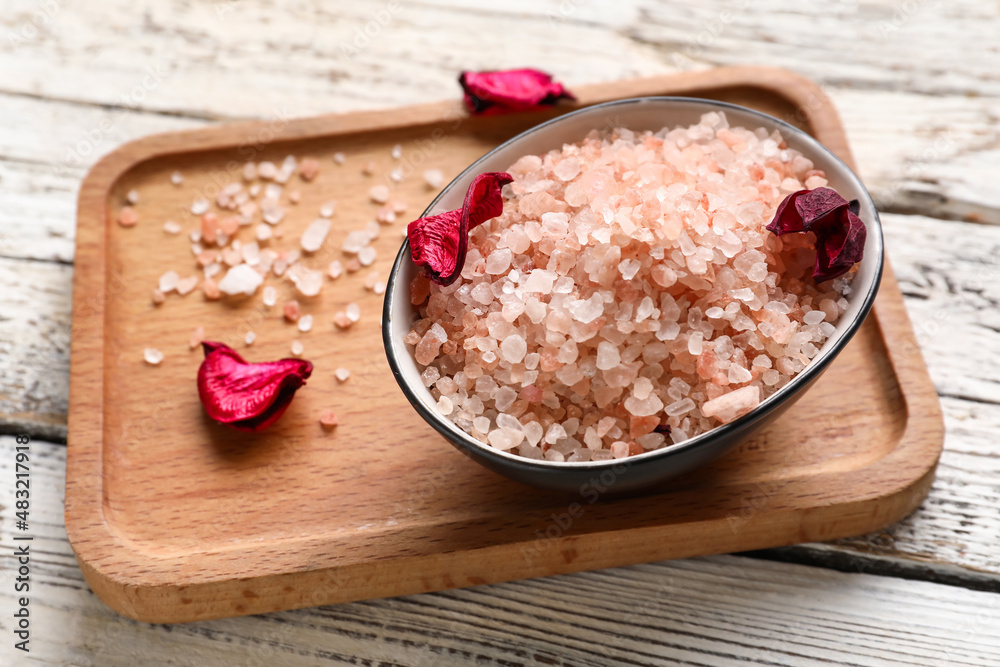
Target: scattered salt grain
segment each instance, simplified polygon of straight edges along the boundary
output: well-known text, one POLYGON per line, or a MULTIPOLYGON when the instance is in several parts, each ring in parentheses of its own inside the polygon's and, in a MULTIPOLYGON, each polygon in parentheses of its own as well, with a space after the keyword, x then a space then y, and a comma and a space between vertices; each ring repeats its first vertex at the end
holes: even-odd
POLYGON ((346 306, 345 313, 350 320, 355 323, 360 320, 361 311, 359 306, 355 303, 351 303, 346 306))
POLYGON ((167 294, 175 290, 180 279, 179 275, 176 271, 170 270, 160 276, 158 283, 158 290, 164 294, 167 294))
POLYGON ((121 227, 128 228, 133 227, 139 222, 139 217, 135 209, 129 206, 125 206, 121 210, 118 218, 118 222, 121 227))
POLYGON ((188 294, 196 288, 199 280, 197 276, 190 276, 177 281, 176 290, 181 296, 188 294))
POLYGON ((164 232, 172 235, 179 234, 182 230, 181 224, 171 220, 167 220, 169 221, 164 222, 163 228, 164 232))
POLYGON ((351 372, 347 369, 342 367, 338 367, 335 371, 334 375, 338 381, 343 382, 350 378, 351 372))
POLYGON ((222 280, 218 282, 218 287, 221 292, 228 295, 236 295, 241 294, 250 295, 254 294, 263 281, 262 276, 251 267, 245 264, 238 264, 228 270, 222 280))
POLYGON ((343 267, 342 263, 338 260, 332 260, 329 265, 327 272, 328 276, 332 279, 337 279, 342 275, 343 271, 343 267))
POLYGON ((369 192, 369 196, 372 201, 377 203, 384 204, 390 200, 390 192, 388 187, 384 185, 376 185, 371 188, 369 192))
POLYGON ((440 189, 444 183, 444 173, 439 169, 429 169, 424 172, 423 177, 428 188, 433 189, 440 189))
POLYGON ((159 365, 163 360, 164 356, 162 352, 155 348, 145 348, 143 354, 144 361, 150 365, 159 365))
POLYGON ((174 171, 171 175, 170 180, 171 183, 176 186, 180 186, 184 182, 184 178, 182 174, 178 171, 174 171))
POLYGON ((210 205, 209 200, 202 198, 197 198, 192 203, 190 211, 193 215, 202 215, 209 211, 210 205))
POLYGON ((321 248, 330 230, 331 224, 330 220, 324 217, 320 217, 312 221, 308 226, 302 235, 300 242, 302 249, 308 252, 316 252, 321 248))
POLYGON ((339 420, 335 412, 331 411, 324 411, 319 418, 319 422, 322 428, 326 430, 331 430, 339 424, 339 420))
POLYGON ((311 330, 313 323, 313 317, 310 313, 302 316, 298 320, 297 325, 299 332, 307 332, 311 330))
POLYGON ((204 339, 205 332, 203 327, 200 326, 195 328, 189 338, 188 344, 190 350, 193 350, 200 346, 204 339))
POLYGON ((298 340, 294 340, 291 344, 290 349, 292 355, 298 357, 302 355, 304 351, 304 347, 302 343, 298 340))
POLYGON ((250 330, 245 336, 244 341, 247 346, 252 345, 256 339, 256 334, 250 330))
POLYGON ((345 163, 346 157, 345 153, 339 151, 334 153, 333 160, 336 164, 341 165, 345 163))
POLYGON ((299 175, 302 180, 309 182, 315 179, 320 170, 320 164, 315 158, 304 158, 299 166, 299 175))
POLYGON ((391 150, 391 154, 392 158, 397 160, 402 158, 402 146, 398 144, 393 146, 391 150))
POLYGON ((140 196, 139 192, 135 189, 130 189, 127 193, 125 198, 128 203, 132 205, 138 204, 140 200, 140 196))
POLYGON ((324 218, 330 218, 334 215, 336 208, 336 203, 333 199, 322 204, 319 209, 319 215, 324 218))
POLYGON ((357 258, 362 266, 369 266, 374 263, 377 253, 375 248, 371 246, 365 246, 358 251, 357 258))

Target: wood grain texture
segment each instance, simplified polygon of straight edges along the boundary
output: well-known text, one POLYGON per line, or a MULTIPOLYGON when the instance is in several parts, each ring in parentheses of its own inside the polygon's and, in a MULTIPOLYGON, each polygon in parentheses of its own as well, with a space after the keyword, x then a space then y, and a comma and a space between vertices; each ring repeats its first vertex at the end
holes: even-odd
MULTIPOLYGON (((502 12, 450 2, 412 3, 351 62, 336 51, 379 7, 350 3, 217 3, 235 9, 219 24, 213 4, 100 1, 81 4, 60 2, 55 16, 36 14, 51 2, 10 0, 0 12, 0 33, 5 41, 0 72, 0 256, 72 259, 74 202, 79 179, 98 157, 119 143, 148 133, 196 126, 217 118, 270 117, 282 108, 294 115, 394 106, 456 97, 456 70, 529 64, 549 69, 573 85, 725 64, 752 62, 792 67, 819 81, 840 109, 862 176, 882 206, 896 210, 959 219, 971 212, 983 221, 998 219, 995 190, 998 51, 990 34, 999 10, 993 3, 901 3, 896 0, 777 6, 774 2, 553 2, 507 3, 502 12), (105 117, 118 117, 114 137, 102 140, 74 172, 53 180, 70 148, 85 139, 105 117), (128 99, 147 68, 166 60, 173 81, 128 99), (956 150, 938 151, 940 137, 953 137, 956 150), (725 11, 740 15, 722 25, 725 11), (662 40, 663 26, 676 32, 662 40)), ((923 579, 951 572, 961 582, 978 569, 995 587, 1000 571, 995 545, 1000 486, 992 472, 997 462, 994 376, 967 362, 971 349, 980 349, 982 368, 995 366, 1000 334, 990 327, 995 308, 971 287, 992 259, 995 236, 983 225, 883 214, 889 250, 913 318, 931 317, 947 323, 947 335, 919 336, 937 386, 956 391, 943 398, 948 435, 931 496, 915 516, 850 545, 807 545, 800 552, 834 551, 848 556, 851 569, 884 569, 923 579)), ((124 621, 97 602, 82 584, 61 527, 61 506, 51 505, 53 538, 45 553, 61 553, 61 572, 33 603, 67 610, 42 638, 46 651, 35 655, 44 664, 233 664, 245 646, 281 651, 287 663, 318 664, 343 646, 306 611, 305 628, 268 640, 270 623, 287 629, 286 613, 170 629, 124 621), (82 605, 99 613, 85 622, 73 611, 82 605)), ((18 354, 19 364, 0 371, 0 395, 14 403, 3 428, 64 438, 67 383, 68 354, 54 347, 55 355, 18 354), (23 401, 23 388, 56 381, 52 388, 23 401), (50 415, 60 415, 54 436, 44 429, 50 415)), ((48 321, 69 321, 70 271, 49 283, 50 269, 37 262, 5 273, 0 319, 18 321, 18 327, 0 327, 0 340, 8 351, 46 341, 48 321), (62 299, 22 300, 41 281, 68 296, 62 299)), ((756 663, 795 665, 819 659, 847 664, 927 663, 909 655, 860 655, 847 628, 864 633, 865 627, 846 623, 835 630, 812 620, 812 607, 799 611, 797 627, 831 640, 834 651, 768 653, 756 663)), ((369 630, 370 644, 351 635, 356 655, 388 662, 400 643, 369 630)), ((729 645, 699 652, 688 664, 739 664, 729 645)), ((405 663, 442 664, 450 650, 419 647, 405 663)), ((741 603, 740 611, 719 611, 737 628, 759 615, 741 603)), ((61 469, 38 498, 61 502, 61 469)), ((873 630, 871 642, 891 642, 899 629, 873 630)), ((824 573, 813 572, 802 590, 823 589, 824 573)), ((538 626, 570 633, 572 624, 556 619, 538 626)), ((610 641, 599 629, 592 632, 598 646, 610 641)), ((519 636, 500 651, 512 652, 519 636)))
MULTIPOLYGON (((316 332, 301 337, 255 297, 225 307, 187 296, 154 308, 147 296, 162 271, 193 265, 186 238, 165 242, 160 221, 169 216, 190 227, 189 201, 232 180, 249 145, 257 161, 308 151, 326 166, 283 227, 293 241, 322 201, 334 198, 339 205, 330 246, 309 261, 320 268, 336 256, 339 240, 374 212, 360 164, 377 159, 388 170, 391 146, 402 144, 402 166, 439 167, 451 175, 504 139, 560 111, 490 119, 467 119, 451 104, 380 113, 229 126, 133 141, 100 162, 86 179, 80 195, 75 294, 109 293, 96 309, 75 307, 67 493, 67 527, 86 577, 99 595, 124 614, 147 620, 184 621, 304 606, 304 590, 331 602, 430 590, 621 564, 846 536, 890 524, 914 509, 928 489, 942 441, 939 407, 909 327, 892 271, 888 267, 872 319, 816 386, 776 424, 720 463, 684 479, 667 494, 595 504, 560 526, 567 504, 594 502, 523 489, 456 456, 407 406, 385 367, 379 336, 378 297, 361 291, 358 277, 344 276, 304 307, 317 318, 316 332), (259 334, 253 352, 267 358, 281 356, 292 338, 303 338, 318 370, 288 415, 266 434, 248 436, 220 428, 205 418, 190 387, 200 356, 185 349, 189 332, 200 324, 211 338, 237 345, 247 329, 259 334), (329 323, 334 311, 355 299, 367 315, 350 332, 338 334, 329 323), (114 224, 126 190, 138 189, 140 225, 126 230, 114 224), (315 417, 328 406, 344 406, 336 433, 322 436, 315 417), (146 346, 158 347, 168 356, 162 367, 150 368, 140 361, 146 346), (341 388, 332 379, 332 368, 353 362, 355 373, 341 388), (247 139, 275 132, 274 140, 260 149, 247 139), (331 155, 339 149, 350 155, 344 167, 334 167, 331 155), (184 187, 168 183, 175 168, 186 175, 184 187)), ((581 104, 643 94, 700 94, 754 105, 805 125, 834 150, 851 159, 835 112, 813 83, 780 70, 738 68, 579 89, 581 104)), ((395 187, 395 196, 413 202, 431 195, 414 174, 395 187)), ((383 275, 401 237, 386 232, 377 242, 383 275)))
MULTIPOLYGON (((443 592, 171 626, 135 622, 112 611, 89 591, 65 538, 61 505, 66 447, 35 441, 31 447, 33 484, 50 491, 36 496, 32 510, 32 603, 33 633, 31 664, 106 667, 153 664, 182 666, 239 665, 248 667, 369 664, 421 666, 482 664, 487 666, 554 665, 758 665, 806 667, 837 665, 956 665, 990 667, 1000 661, 1000 596, 953 587, 727 556, 665 562, 443 592)), ((0 556, 0 608, 13 608, 12 557, 6 549, 0 556)), ((0 485, 1 542, 11 544, 13 494, 8 485, 0 485)), ((0 437, 0 477, 12 475, 13 437, 0 437)), ((6 641, 0 644, 0 663, 25 664, 6 641)), ((10 634, 10 620, 0 615, 0 632, 10 634)))

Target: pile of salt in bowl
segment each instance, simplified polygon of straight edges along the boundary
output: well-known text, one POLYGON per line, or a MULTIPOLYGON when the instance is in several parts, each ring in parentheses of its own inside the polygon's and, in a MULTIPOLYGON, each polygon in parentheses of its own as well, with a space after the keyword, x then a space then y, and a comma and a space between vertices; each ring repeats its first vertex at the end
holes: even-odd
POLYGON ((817 285, 810 275, 815 255, 812 234, 773 235, 765 229, 781 200, 795 191, 826 186, 826 176, 799 152, 788 148, 779 132, 729 126, 724 114, 711 112, 693 126, 642 133, 620 128, 605 132, 592 131, 583 141, 540 156, 523 156, 508 170, 515 180, 504 188, 504 214, 472 230, 462 276, 447 287, 432 283, 421 273, 409 287, 419 316, 406 337, 439 412, 481 443, 528 458, 570 462, 622 458, 678 443, 743 415, 792 379, 816 355, 846 309, 853 272, 817 285))

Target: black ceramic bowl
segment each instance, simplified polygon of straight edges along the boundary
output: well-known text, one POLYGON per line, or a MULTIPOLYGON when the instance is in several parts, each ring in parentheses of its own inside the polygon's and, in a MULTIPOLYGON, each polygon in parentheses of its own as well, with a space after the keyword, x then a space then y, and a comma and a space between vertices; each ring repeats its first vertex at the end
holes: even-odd
POLYGON ((472 164, 444 189, 422 215, 430 215, 461 207, 468 185, 481 172, 504 171, 523 155, 540 154, 580 140, 591 130, 622 126, 638 131, 695 124, 705 112, 724 112, 731 126, 779 130, 790 148, 795 148, 826 173, 830 186, 846 198, 860 200, 860 215, 868 230, 864 256, 848 297, 849 306, 830 338, 804 370, 747 415, 688 440, 625 459, 593 462, 556 462, 528 459, 480 443, 436 411, 433 397, 422 381, 411 351, 403 341, 416 316, 409 300, 409 283, 420 269, 411 262, 409 245, 405 241, 392 268, 384 303, 382 326, 385 351, 396 380, 416 411, 449 442, 486 467, 519 482, 538 487, 580 493, 595 481, 611 493, 629 493, 650 488, 665 480, 712 461, 748 438, 787 409, 811 386, 855 334, 872 306, 881 278, 883 263, 883 236, 875 206, 858 176, 828 149, 798 128, 755 110, 716 101, 675 97, 649 97, 623 100, 587 107, 537 126, 504 143, 472 164))

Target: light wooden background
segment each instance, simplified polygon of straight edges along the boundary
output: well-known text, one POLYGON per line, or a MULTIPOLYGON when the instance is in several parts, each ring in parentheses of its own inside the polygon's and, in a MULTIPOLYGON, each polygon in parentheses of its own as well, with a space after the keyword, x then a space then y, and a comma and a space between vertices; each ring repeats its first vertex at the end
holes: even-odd
POLYGON ((31 654, 13 651, 13 437, 1 436, 0 663, 58 665, 613 665, 1000 665, 1000 264, 1000 3, 966 0, 829 1, 719 0, 681 2, 572 0, 489 3, 396 0, 368 3, 306 1, 3 0, 0 20, 0 431, 33 436, 31 654), (62 516, 75 197, 81 178, 97 157, 131 138, 219 121, 389 107, 456 97, 458 70, 536 65, 570 85, 729 64, 764 64, 791 68, 822 83, 841 111, 862 175, 882 208, 888 248, 946 414, 947 439, 933 492, 915 516, 873 535, 833 544, 802 546, 752 555, 710 557, 403 598, 169 627, 132 622, 111 612, 86 588, 67 541, 62 516))

